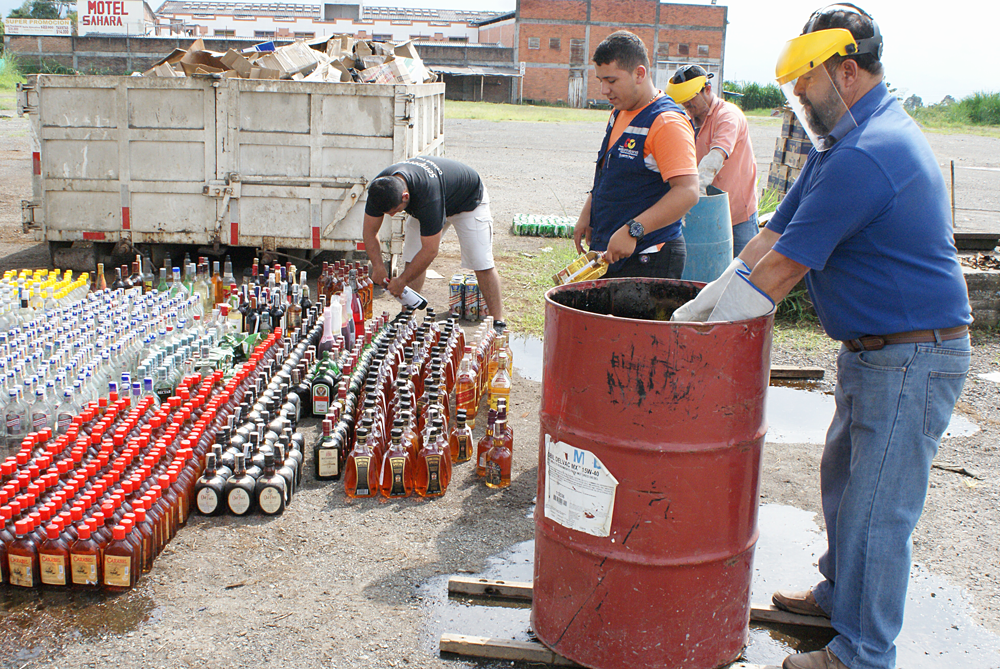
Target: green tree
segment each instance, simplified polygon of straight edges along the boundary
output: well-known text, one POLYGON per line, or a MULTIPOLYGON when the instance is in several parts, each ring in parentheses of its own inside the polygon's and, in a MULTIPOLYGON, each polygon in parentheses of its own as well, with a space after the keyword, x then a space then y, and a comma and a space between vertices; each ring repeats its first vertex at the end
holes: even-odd
POLYGON ((24 0, 20 8, 13 10, 7 18, 61 19, 59 6, 49 0, 24 0))
POLYGON ((923 108, 923 103, 920 97, 915 95, 911 95, 904 101, 903 106, 905 110, 911 112, 917 109, 923 108))

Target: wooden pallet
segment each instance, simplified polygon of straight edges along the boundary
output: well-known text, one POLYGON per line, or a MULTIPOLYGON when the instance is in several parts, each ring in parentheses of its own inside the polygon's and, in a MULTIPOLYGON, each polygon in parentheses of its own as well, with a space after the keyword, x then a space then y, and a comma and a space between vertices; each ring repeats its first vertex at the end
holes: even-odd
MULTIPOLYGON (((531 602, 533 594, 533 583, 493 580, 489 579, 454 576, 449 579, 448 586, 449 595, 458 595, 515 601, 531 602)), ((831 628, 830 620, 822 617, 800 615, 780 610, 772 605, 751 605, 750 618, 752 622, 793 625, 826 629, 831 628)))
MULTIPOLYGON (((545 664, 560 667, 580 667, 576 663, 555 653, 537 641, 516 641, 507 639, 461 635, 445 633, 441 635, 439 645, 440 652, 484 659, 501 660, 545 664)), ((726 667, 725 669, 766 669, 761 665, 737 662, 726 667)))

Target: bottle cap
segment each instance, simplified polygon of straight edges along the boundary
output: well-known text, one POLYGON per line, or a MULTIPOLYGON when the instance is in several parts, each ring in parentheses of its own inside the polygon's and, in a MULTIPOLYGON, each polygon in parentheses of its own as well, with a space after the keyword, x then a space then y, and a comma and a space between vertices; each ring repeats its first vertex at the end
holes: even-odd
POLYGON ((113 539, 116 541, 121 541, 125 539, 126 533, 126 527, 119 525, 113 528, 113 539))

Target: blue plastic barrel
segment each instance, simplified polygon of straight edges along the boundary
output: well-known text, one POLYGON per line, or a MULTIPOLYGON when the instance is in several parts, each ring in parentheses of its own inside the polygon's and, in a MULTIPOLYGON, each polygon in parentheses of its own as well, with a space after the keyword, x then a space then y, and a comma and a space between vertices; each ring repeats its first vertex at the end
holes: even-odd
POLYGON ((686 243, 687 257, 682 280, 709 282, 717 279, 733 260, 733 248, 732 227, 728 194, 713 186, 709 186, 707 195, 702 196, 699 201, 686 215, 683 235, 686 243))

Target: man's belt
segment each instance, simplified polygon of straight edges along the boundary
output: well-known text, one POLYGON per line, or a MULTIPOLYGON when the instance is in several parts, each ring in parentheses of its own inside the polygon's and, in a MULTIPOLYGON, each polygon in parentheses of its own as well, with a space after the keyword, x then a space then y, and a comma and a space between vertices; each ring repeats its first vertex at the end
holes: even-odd
POLYGON ((952 340, 962 338, 968 334, 968 325, 962 325, 953 328, 930 330, 923 330, 883 335, 868 335, 842 342, 847 349, 852 352, 881 350, 886 345, 909 343, 923 343, 952 340))

